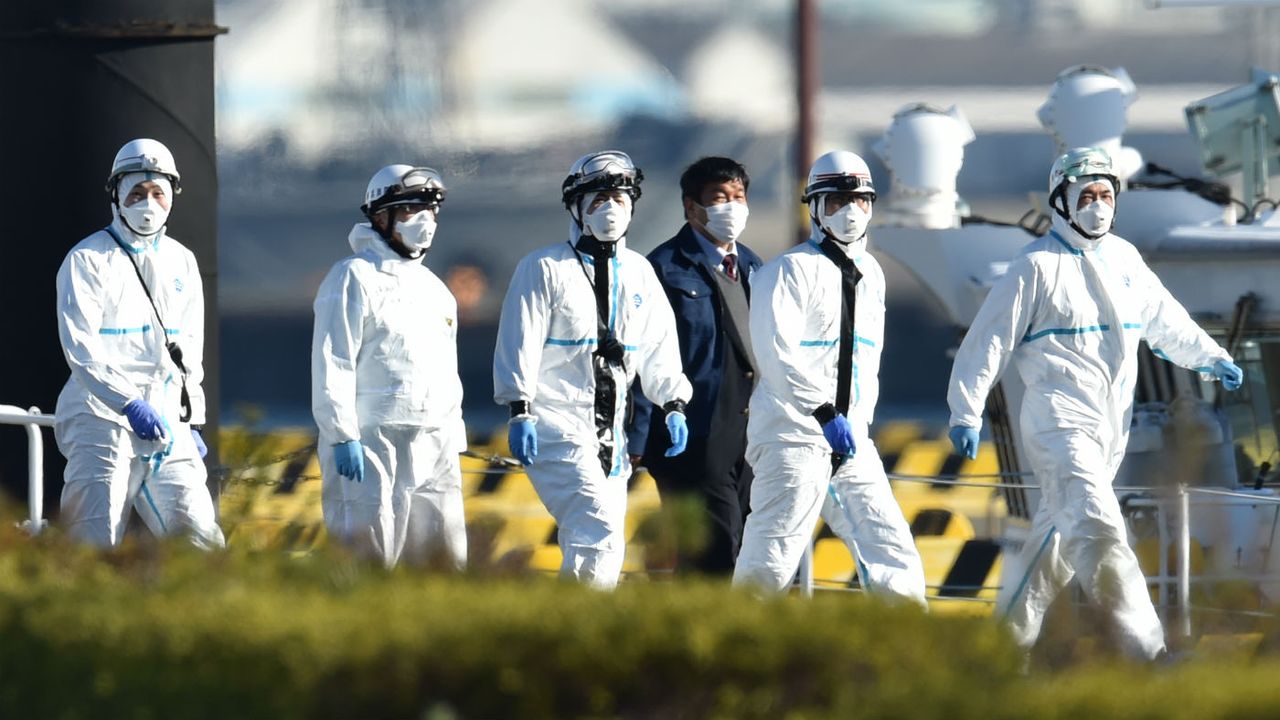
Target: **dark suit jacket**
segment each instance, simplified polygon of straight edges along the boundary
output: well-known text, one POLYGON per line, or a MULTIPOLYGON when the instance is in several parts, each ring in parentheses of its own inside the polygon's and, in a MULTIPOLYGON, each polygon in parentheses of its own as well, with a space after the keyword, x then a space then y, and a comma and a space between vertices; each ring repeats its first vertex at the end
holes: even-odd
MULTIPOLYGON (((687 223, 677 235, 655 248, 648 256, 674 310, 683 369, 694 389, 686 411, 690 435, 694 438, 708 436, 720 391, 725 352, 729 351, 730 340, 723 325, 722 308, 718 289, 711 275, 713 265, 720 265, 719 256, 710 257, 687 223)), ((652 424, 656 449, 669 447, 665 424, 642 393, 638 381, 634 389, 635 410, 628 426, 628 448, 632 455, 643 455, 652 424)), ((740 242, 736 244, 740 277, 749 297, 751 276, 763 264, 759 256, 740 242)))

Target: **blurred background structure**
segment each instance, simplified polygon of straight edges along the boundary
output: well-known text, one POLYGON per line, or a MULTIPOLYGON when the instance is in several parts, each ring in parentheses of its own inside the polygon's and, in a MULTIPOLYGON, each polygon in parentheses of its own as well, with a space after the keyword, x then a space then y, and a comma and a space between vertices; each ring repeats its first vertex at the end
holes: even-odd
MULTIPOLYGON (((751 220, 743 240, 769 258, 793 242, 800 217, 795 179, 795 10, 793 0, 718 0, 696 4, 656 0, 478 0, 219 0, 219 21, 233 31, 219 42, 217 88, 221 188, 219 220, 225 410, 246 402, 263 406, 269 424, 308 425, 310 301, 327 267, 348 252, 345 238, 369 174, 385 162, 427 163, 443 171, 450 192, 428 265, 452 283, 465 311, 460 338, 468 423, 483 433, 504 419, 491 400, 490 359, 498 307, 513 266, 527 251, 564 238, 567 220, 558 202, 558 185, 571 162, 584 152, 613 146, 631 153, 646 172, 645 192, 628 242, 643 253, 675 233, 682 222, 676 178, 687 164, 708 153, 734 156, 752 172, 751 220)), ((1280 67, 1264 37, 1280 13, 1251 7, 1152 10, 1138 0, 939 0, 898 4, 853 0, 818 0, 815 19, 817 88, 812 154, 845 147, 866 155, 881 187, 889 187, 885 170, 870 148, 901 106, 914 102, 960 106, 978 137, 966 150, 957 190, 975 214, 1013 221, 1032 206, 1027 194, 1041 194, 1054 147, 1034 115, 1056 73, 1074 64, 1126 67, 1140 89, 1130 111, 1126 142, 1173 170, 1198 175, 1199 166, 1181 114, 1185 103, 1238 83, 1252 65, 1280 67)), ((941 421, 955 330, 910 275, 889 261, 889 325, 880 416, 941 421)))

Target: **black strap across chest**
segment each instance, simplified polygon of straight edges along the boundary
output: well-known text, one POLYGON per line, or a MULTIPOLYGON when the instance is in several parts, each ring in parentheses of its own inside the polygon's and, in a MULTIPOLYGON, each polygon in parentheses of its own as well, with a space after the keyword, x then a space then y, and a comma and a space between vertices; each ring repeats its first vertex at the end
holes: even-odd
POLYGON ((862 276, 852 259, 848 257, 835 241, 828 237, 818 245, 823 254, 834 263, 841 272, 842 284, 842 299, 839 342, 838 349, 836 408, 841 414, 848 415, 851 400, 852 378, 852 367, 855 333, 856 287, 862 276))
POLYGON ((104 228, 126 255, 153 310, 154 315, 161 330, 167 352, 181 373, 181 414, 179 418, 181 422, 189 422, 192 416, 192 408, 186 382, 188 372, 183 361, 183 354, 179 345, 174 341, 169 340, 169 333, 152 294, 130 249, 119 236, 112 227, 108 226, 104 228))
POLYGON ((625 354, 623 345, 618 341, 609 325, 611 310, 609 271, 616 253, 616 244, 600 242, 589 236, 582 236, 574 246, 575 250, 592 257, 593 271, 591 278, 596 303, 597 329, 596 348, 592 355, 593 374, 595 381, 594 417, 599 443, 599 458, 606 475, 611 473, 614 462, 614 452, 619 439, 614 436, 614 422, 618 408, 618 388, 613 369, 622 366, 625 354))

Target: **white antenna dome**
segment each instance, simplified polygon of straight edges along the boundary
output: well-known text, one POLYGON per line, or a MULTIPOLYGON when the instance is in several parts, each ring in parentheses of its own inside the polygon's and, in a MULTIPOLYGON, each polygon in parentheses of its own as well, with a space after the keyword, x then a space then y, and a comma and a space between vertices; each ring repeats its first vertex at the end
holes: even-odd
POLYGON ((967 120, 957 106, 944 109, 923 103, 915 103, 903 107, 894 115, 893 122, 872 149, 883 159, 891 174, 893 187, 886 206, 891 222, 929 228, 950 228, 958 225, 956 177, 963 164, 964 147, 976 137, 967 120))

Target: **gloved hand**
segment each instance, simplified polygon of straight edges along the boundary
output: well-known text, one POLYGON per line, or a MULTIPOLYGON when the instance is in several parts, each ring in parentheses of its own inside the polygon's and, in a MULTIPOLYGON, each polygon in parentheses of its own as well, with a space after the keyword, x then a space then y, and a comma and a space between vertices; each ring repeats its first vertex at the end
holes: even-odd
POLYGON ((190 429, 199 456, 202 460, 207 456, 208 450, 207 446, 203 439, 200 431, 194 427, 190 429))
POLYGON ((356 439, 333 445, 335 464, 340 475, 356 482, 362 482, 364 467, 363 449, 361 443, 356 439))
POLYGON ((1226 390, 1231 391, 1235 391, 1241 387, 1243 380, 1243 370, 1230 361, 1220 360, 1215 363, 1212 372, 1213 376, 1221 382, 1226 390))
POLYGON ((838 414, 822 426, 823 433, 831 448, 833 453, 847 456, 855 453, 855 444, 850 423, 843 414, 838 414))
POLYGON ((976 459, 979 442, 979 430, 965 426, 953 426, 948 433, 956 453, 971 459, 976 459))
POLYGON ((671 447, 664 452, 665 457, 672 457, 677 456, 684 452, 687 446, 688 436, 687 420, 684 413, 674 411, 667 413, 665 421, 672 443, 671 447))
POLYGON ((133 432, 140 438, 144 440, 166 440, 163 424, 163 419, 153 406, 143 399, 139 398, 130 401, 124 406, 123 411, 133 432))
POLYGON ((537 455, 537 437, 534 420, 529 419, 522 420, 512 420, 509 425, 508 438, 509 447, 512 454, 522 465, 532 465, 537 455))

